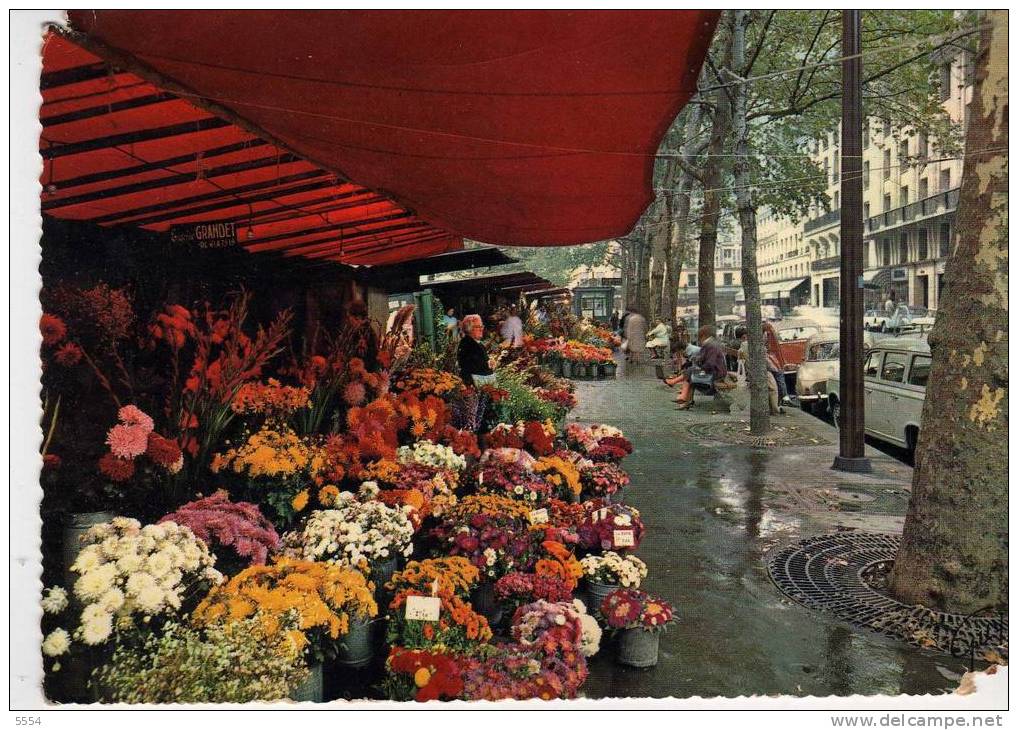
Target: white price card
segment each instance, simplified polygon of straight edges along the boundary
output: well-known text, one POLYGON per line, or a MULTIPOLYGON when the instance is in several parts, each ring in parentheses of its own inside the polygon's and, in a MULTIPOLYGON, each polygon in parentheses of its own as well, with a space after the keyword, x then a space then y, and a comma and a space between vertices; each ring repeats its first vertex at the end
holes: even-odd
POLYGON ((440 616, 441 602, 440 598, 427 596, 408 596, 405 607, 405 616, 406 620, 426 621, 438 621, 440 616))
POLYGON ((634 531, 631 529, 615 529, 613 536, 613 541, 614 547, 631 547, 635 546, 635 542, 634 531))
POLYGON ((529 514, 529 519, 532 525, 547 523, 549 519, 548 509, 544 508, 532 510, 529 514))

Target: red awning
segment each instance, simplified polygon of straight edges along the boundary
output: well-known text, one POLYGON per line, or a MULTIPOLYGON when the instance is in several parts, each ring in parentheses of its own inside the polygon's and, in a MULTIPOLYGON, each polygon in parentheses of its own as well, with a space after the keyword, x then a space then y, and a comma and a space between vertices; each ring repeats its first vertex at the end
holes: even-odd
POLYGON ((693 90, 719 12, 713 11, 173 11, 70 11, 71 28, 84 33, 89 48, 175 93, 175 98, 130 74, 111 75, 91 57, 59 39, 47 45, 43 111, 56 191, 43 204, 55 215, 156 226, 211 217, 204 198, 230 202, 210 181, 241 189, 235 206, 215 209, 242 222, 251 207, 257 215, 253 250, 285 250, 336 258, 335 220, 358 221, 342 259, 361 245, 394 258, 425 245, 447 251, 461 235, 498 244, 563 245, 606 239, 626 233, 652 199, 653 160, 661 138, 693 90), (196 166, 202 171, 202 194, 183 189, 198 183, 168 184, 166 167, 193 178, 196 166), (285 204, 330 211, 328 223, 286 213, 285 204), (184 218, 169 219, 164 210, 144 210, 187 196, 184 218), (328 183, 329 172, 357 185, 328 183), (129 188, 113 197, 96 194, 109 188, 129 188), (203 152, 197 160, 174 162, 194 154, 196 145, 203 152), (134 167, 129 176, 102 177, 134 167))
POLYGON ((50 34, 44 46, 43 61, 40 153, 43 159, 41 208, 45 215, 108 225, 128 224, 162 232, 177 224, 214 221, 235 223, 241 243, 251 252, 270 251, 353 264, 387 264, 462 249, 462 239, 419 218, 407 208, 361 186, 342 181, 334 172, 324 169, 134 75, 115 68, 58 35, 50 34))

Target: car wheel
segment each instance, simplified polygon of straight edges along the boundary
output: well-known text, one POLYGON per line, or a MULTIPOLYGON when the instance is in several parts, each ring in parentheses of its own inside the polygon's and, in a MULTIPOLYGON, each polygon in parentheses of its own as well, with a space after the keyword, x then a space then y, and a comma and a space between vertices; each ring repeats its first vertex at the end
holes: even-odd
POLYGON ((840 429, 840 402, 836 399, 832 399, 829 404, 829 407, 834 427, 840 429))
POLYGON ((810 415, 815 415, 814 405, 812 401, 800 400, 800 407, 802 411, 810 415))

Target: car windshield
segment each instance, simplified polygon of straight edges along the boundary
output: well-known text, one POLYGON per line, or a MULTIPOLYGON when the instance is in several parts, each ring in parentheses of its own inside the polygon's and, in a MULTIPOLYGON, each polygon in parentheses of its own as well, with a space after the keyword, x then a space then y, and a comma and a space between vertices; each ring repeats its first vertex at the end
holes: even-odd
POLYGON ((806 325, 802 326, 780 329, 777 333, 778 338, 781 342, 785 342, 797 340, 806 339, 818 333, 819 327, 806 325))
POLYGON ((807 358, 810 361, 836 360, 839 356, 839 344, 836 340, 835 342, 826 342, 814 344, 810 347, 807 358))

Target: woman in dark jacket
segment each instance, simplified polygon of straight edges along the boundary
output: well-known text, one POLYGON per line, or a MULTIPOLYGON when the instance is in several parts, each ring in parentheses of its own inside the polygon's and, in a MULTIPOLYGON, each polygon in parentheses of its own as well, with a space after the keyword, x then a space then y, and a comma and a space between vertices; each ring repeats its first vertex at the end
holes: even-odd
POLYGON ((484 333, 484 326, 480 316, 475 313, 464 317, 461 324, 462 329, 465 336, 460 339, 457 356, 461 377, 467 385, 477 387, 494 382, 494 375, 488 361, 488 354, 480 341, 484 333))

